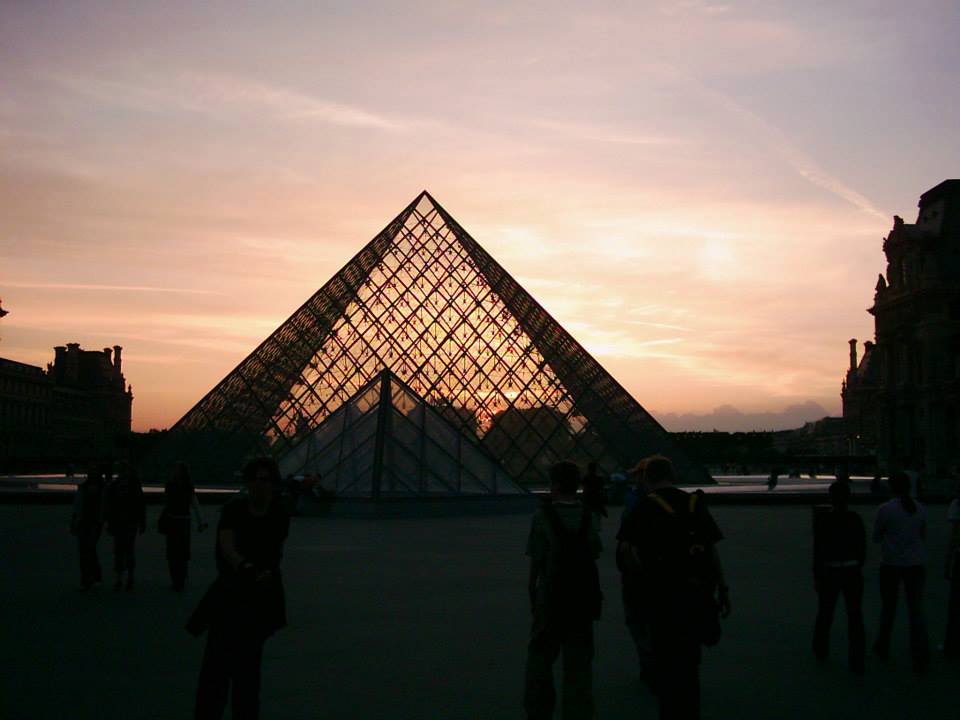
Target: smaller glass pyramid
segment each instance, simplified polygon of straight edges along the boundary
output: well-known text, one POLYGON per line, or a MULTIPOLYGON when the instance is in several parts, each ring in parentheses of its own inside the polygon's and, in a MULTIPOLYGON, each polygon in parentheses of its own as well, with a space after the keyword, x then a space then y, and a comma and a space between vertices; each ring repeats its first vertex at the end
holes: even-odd
POLYGON ((476 440, 461 432, 443 412, 443 408, 434 407, 388 370, 384 370, 357 392, 319 425, 278 459, 282 475, 318 475, 320 487, 343 497, 371 498, 482 495, 515 495, 527 493, 508 474, 493 455, 476 440))

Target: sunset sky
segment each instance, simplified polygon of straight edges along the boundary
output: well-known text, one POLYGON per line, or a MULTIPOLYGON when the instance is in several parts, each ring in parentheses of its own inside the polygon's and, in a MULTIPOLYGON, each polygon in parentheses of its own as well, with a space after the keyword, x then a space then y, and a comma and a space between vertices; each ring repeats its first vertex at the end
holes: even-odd
POLYGON ((642 2, 602 3, 396 2, 153 3, 10 1, 0 3, 0 296, 10 315, 0 322, 0 356, 36 365, 53 360, 53 346, 75 341, 88 349, 123 344, 126 377, 134 389, 134 429, 170 426, 423 189, 427 190, 650 411, 675 430, 679 414, 705 415, 722 406, 775 415, 810 401, 837 415, 849 337, 871 338, 869 307, 877 274, 884 269, 881 242, 897 213, 913 222, 918 195, 948 177, 960 177, 960 13, 955 2, 642 2))

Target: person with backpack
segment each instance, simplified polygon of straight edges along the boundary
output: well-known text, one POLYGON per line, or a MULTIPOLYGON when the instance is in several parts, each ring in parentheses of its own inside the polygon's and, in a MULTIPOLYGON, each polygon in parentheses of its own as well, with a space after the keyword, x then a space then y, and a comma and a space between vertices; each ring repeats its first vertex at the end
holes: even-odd
POLYGON ((530 558, 529 592, 532 620, 525 679, 525 710, 529 720, 546 720, 553 717, 556 698, 553 680, 553 666, 559 655, 563 655, 562 696, 562 717, 566 720, 590 720, 594 715, 592 687, 593 621, 600 617, 602 598, 596 561, 602 549, 598 533, 591 523, 591 511, 577 500, 577 490, 580 484, 580 471, 573 462, 564 461, 550 468, 551 496, 533 516, 527 546, 527 554, 530 558))
POLYGON ((724 537, 706 507, 703 492, 687 493, 673 486, 675 475, 671 461, 663 456, 654 456, 645 463, 645 479, 650 491, 625 519, 617 539, 628 546, 650 618, 654 690, 659 700, 661 720, 697 720, 700 716, 699 666, 701 659, 700 644, 713 645, 719 640, 719 618, 730 614, 729 594, 716 545, 724 537))
POLYGON ((865 633, 862 606, 864 584, 862 570, 865 560, 866 540, 864 526, 859 514, 849 509, 850 485, 847 481, 837 480, 829 486, 831 508, 815 516, 814 531, 814 559, 813 568, 815 588, 818 596, 818 610, 814 628, 813 651, 818 661, 824 661, 828 655, 830 630, 837 601, 842 593, 846 607, 848 624, 848 658, 851 671, 858 674, 864 672, 865 633))

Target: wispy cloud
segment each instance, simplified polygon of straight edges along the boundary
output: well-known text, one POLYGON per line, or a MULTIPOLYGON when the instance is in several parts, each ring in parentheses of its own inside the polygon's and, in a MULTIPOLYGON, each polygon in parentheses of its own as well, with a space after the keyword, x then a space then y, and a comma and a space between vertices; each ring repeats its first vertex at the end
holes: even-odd
POLYGON ((528 123, 533 127, 585 141, 614 144, 631 145, 649 145, 654 146, 678 144, 682 142, 682 138, 652 134, 634 134, 615 127, 600 124, 592 125, 539 120, 533 120, 528 123))
POLYGON ((11 282, 0 280, 0 287, 11 287, 27 289, 56 290, 96 291, 115 292, 166 293, 204 295, 223 295, 220 292, 202 289, 167 287, 149 286, 139 286, 96 284, 62 283, 28 282, 11 282))
POLYGON ((288 119, 311 119, 335 125, 393 131, 405 129, 408 123, 352 105, 314 96, 310 94, 278 86, 228 77, 195 75, 189 78, 188 86, 194 86, 208 96, 232 103, 248 103, 270 108, 280 117, 288 119))
POLYGON ((636 320, 627 320, 626 323, 629 324, 655 328, 660 329, 667 329, 686 332, 690 332, 690 328, 664 323, 651 322, 636 320))
POLYGON ((743 122, 752 136, 763 142, 802 177, 813 184, 833 194, 868 214, 881 219, 887 219, 888 215, 877 208, 868 198, 821 167, 815 159, 799 148, 777 127, 730 96, 704 84, 697 79, 674 68, 673 70, 689 84, 743 122))
POLYGON ((314 121, 332 125, 388 131, 400 131, 412 126, 412 121, 392 118, 361 107, 278 85, 268 84, 230 76, 191 73, 178 76, 171 81, 163 79, 139 78, 135 80, 59 74, 55 79, 62 86, 75 93, 97 101, 153 113, 165 113, 175 106, 182 111, 209 114, 235 113, 243 108, 260 112, 267 108, 275 119, 289 121, 314 121))

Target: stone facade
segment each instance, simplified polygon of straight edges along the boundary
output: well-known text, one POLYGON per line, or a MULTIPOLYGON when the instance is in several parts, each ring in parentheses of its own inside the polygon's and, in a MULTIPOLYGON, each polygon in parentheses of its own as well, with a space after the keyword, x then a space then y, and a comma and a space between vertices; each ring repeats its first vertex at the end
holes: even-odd
POLYGON ((960 463, 960 437, 957 420, 960 413, 960 180, 946 180, 920 196, 918 219, 911 225, 898 216, 882 247, 887 260, 886 274, 879 276, 870 313, 875 317, 875 342, 864 343, 864 355, 858 362, 856 340, 851 340, 850 363, 842 389, 843 408, 853 452, 876 452, 882 472, 908 468, 922 473, 931 485, 943 484, 942 490, 948 490, 947 478, 960 463))
POLYGON ((102 351, 84 351, 76 343, 55 347, 55 359, 46 369, 0 358, 0 471, 12 472, 61 469, 67 466, 109 456, 114 453, 119 438, 130 433, 133 391, 126 385, 121 366, 121 347, 106 348, 102 351))

